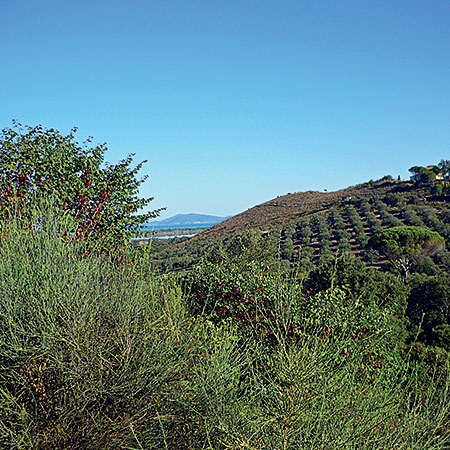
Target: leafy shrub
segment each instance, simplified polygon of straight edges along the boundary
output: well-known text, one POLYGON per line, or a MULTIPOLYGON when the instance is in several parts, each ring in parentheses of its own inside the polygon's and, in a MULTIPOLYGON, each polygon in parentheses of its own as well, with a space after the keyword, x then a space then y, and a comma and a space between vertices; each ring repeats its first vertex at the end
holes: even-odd
POLYGON ((146 179, 137 180, 137 174, 144 163, 131 168, 133 154, 115 165, 107 165, 102 168, 107 145, 103 144, 90 148, 91 139, 82 144, 75 141, 75 128, 66 137, 53 129, 45 129, 41 126, 22 128, 18 123, 15 129, 5 127, 0 134, 0 208, 2 217, 7 217, 12 210, 19 211, 25 217, 37 199, 52 197, 54 203, 67 212, 67 218, 71 218, 69 231, 74 239, 87 241, 86 249, 98 252, 117 250, 128 243, 129 238, 133 236, 140 225, 158 214, 159 210, 142 214, 135 214, 150 203, 152 198, 138 199, 138 188, 146 179))
POLYGON ((335 231, 336 238, 340 241, 342 240, 346 240, 348 241, 351 237, 350 233, 348 232, 344 229, 339 229, 335 231))
POLYGON ((428 275, 434 275, 437 273, 438 269, 435 264, 432 258, 428 256, 425 256, 425 257, 413 263, 412 268, 411 266, 411 271, 415 273, 422 273, 428 275))
POLYGON ((395 193, 390 192, 386 194, 384 198, 384 202, 388 205, 399 207, 399 206, 403 205, 404 201, 404 197, 400 195, 395 193))
POLYGON ((344 230, 346 225, 341 214, 338 210, 337 210, 332 213, 332 215, 333 227, 338 230, 344 230))
POLYGON ((285 258, 289 260, 293 260, 294 250, 293 241, 291 237, 286 237, 282 243, 282 253, 284 257, 285 258))
POLYGON ((297 239, 300 239, 304 245, 308 245, 310 242, 310 238, 312 234, 309 218, 299 223, 297 229, 297 239))
POLYGON ((366 217, 372 233, 377 233, 382 231, 383 229, 381 222, 372 211, 368 211, 367 213, 366 211, 366 217))
POLYGON ((287 311, 284 323, 277 323, 275 318, 280 316, 281 312, 294 303, 296 298, 301 296, 300 287, 286 281, 281 271, 276 272, 256 263, 251 263, 244 266, 217 266, 209 264, 203 264, 198 266, 189 274, 187 283, 193 312, 197 315, 201 314, 217 324, 231 322, 239 327, 245 336, 265 336, 274 343, 279 333, 293 334, 293 327, 287 311), (282 327, 276 330, 278 326, 282 327))
POLYGON ((394 227, 403 225, 402 221, 386 210, 382 210, 381 212, 380 210, 380 215, 383 220, 388 227, 394 227))
POLYGON ((315 223, 319 237, 321 241, 331 239, 331 232, 330 232, 328 223, 325 217, 323 216, 319 216, 315 219, 315 223))
POLYGON ((450 280, 447 274, 440 276, 431 278, 425 277, 413 277, 411 281, 411 292, 409 296, 408 303, 407 315, 416 326, 421 326, 425 335, 420 339, 427 344, 434 344, 440 346, 450 352, 446 338, 446 327, 450 322, 450 280))

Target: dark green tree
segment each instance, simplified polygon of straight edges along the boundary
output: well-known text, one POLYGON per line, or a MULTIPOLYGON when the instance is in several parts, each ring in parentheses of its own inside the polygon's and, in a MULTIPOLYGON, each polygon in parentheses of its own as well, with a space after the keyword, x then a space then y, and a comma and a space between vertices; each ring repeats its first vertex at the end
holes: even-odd
POLYGON ((409 170, 413 175, 415 181, 421 184, 427 184, 435 180, 437 173, 436 175, 436 170, 434 170, 435 165, 434 167, 433 165, 433 170, 430 170, 424 167, 420 166, 414 166, 409 169, 409 170))
POLYGON ((121 248, 137 230, 138 227, 149 219, 158 215, 159 210, 141 214, 135 214, 148 205, 152 198, 142 199, 138 197, 138 188, 147 178, 137 179, 137 174, 145 161, 131 168, 133 153, 115 165, 104 163, 104 156, 107 149, 106 143, 91 147, 91 137, 81 145, 75 139, 76 127, 66 136, 53 129, 46 129, 40 125, 33 127, 20 125, 14 121, 14 128, 4 128, 0 134, 0 209, 2 217, 6 218, 13 209, 26 217, 30 207, 37 199, 51 197, 55 200, 57 207, 69 213, 73 220, 73 224, 70 237, 76 240, 85 240, 91 251, 101 252, 121 248))
POLYGON ((411 290, 408 301, 407 315, 415 326, 421 325, 424 335, 422 338, 427 344, 437 345, 450 351, 450 341, 449 337, 450 325, 450 279, 448 275, 442 275, 437 277, 415 278, 411 275, 411 290))
POLYGON ((401 274, 402 280, 406 280, 412 264, 423 257, 433 255, 445 247, 445 242, 443 237, 438 233, 422 227, 408 226, 400 226, 387 229, 372 236, 368 243, 369 247, 374 248, 384 254, 401 274))
POLYGON ((450 181, 450 160, 446 160, 442 159, 438 165, 444 181, 444 186, 446 187, 449 185, 450 181))
POLYGON ((441 196, 443 192, 443 185, 440 183, 435 183, 432 187, 431 192, 432 194, 437 196, 441 196))
POLYGON ((291 261, 293 257, 294 253, 294 248, 293 241, 290 237, 286 237, 282 244, 282 251, 283 255, 287 260, 291 261))

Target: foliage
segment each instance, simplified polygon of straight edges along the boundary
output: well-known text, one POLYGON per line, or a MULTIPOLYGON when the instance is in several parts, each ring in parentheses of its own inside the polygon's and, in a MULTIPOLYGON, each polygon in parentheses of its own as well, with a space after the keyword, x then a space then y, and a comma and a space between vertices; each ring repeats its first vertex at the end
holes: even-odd
POLYGON ((406 279, 411 266, 416 261, 423 257, 435 254, 445 246, 444 239, 438 233, 421 227, 407 226, 391 227, 373 236, 369 241, 370 246, 381 251, 388 257, 391 262, 401 273, 402 279, 406 279))
MULTIPOLYGON (((131 448, 164 448, 164 444, 196 438, 186 428, 186 404, 195 402, 182 388, 180 382, 196 351, 192 348, 193 324, 189 321, 180 289, 169 283, 162 284, 123 265, 118 267, 105 257, 79 256, 84 250, 85 243, 68 243, 59 233, 71 224, 67 212, 54 218, 50 211, 40 210, 37 215, 43 226, 38 230, 31 230, 19 220, 12 218, 7 224, 8 236, 0 242, 0 410, 0 447, 5 449, 64 448, 78 449, 131 448)), ((192 413, 192 420, 200 430, 202 420, 192 413)))
POLYGON ((422 220, 411 207, 407 206, 406 206, 402 208, 401 213, 406 223, 406 225, 415 226, 424 226, 424 224, 422 220))
POLYGON ((263 236, 258 230, 246 230, 245 232, 232 235, 209 248, 205 254, 206 259, 211 262, 223 264, 231 264, 244 265, 253 261, 270 261, 277 255, 279 242, 277 238, 273 233, 271 236, 263 236))
POLYGON ((432 181, 436 178, 436 170, 430 170, 424 167, 420 166, 414 166, 409 169, 409 170, 413 175, 414 176, 414 180, 420 183, 427 184, 425 183, 429 183, 432 181))
MULTIPOLYGON (((389 298, 389 303, 393 305, 398 303, 401 304, 406 301, 406 293, 405 286, 394 277, 389 274, 380 271, 374 268, 368 267, 360 260, 349 253, 340 257, 335 258, 327 264, 322 265, 318 265, 309 273, 307 278, 303 282, 304 289, 313 294, 324 291, 334 287, 342 287, 348 290, 354 301, 361 298, 368 300, 372 299, 376 299, 379 306, 383 305, 387 298, 389 298)), ((400 306, 400 312, 403 306, 400 306)))
MULTIPOLYGON (((0 271, 0 447, 7 449, 110 449, 114 448, 251 450, 308 449, 370 449, 393 448, 431 450, 450 448, 449 359, 450 332, 448 275, 426 275, 433 262, 425 257, 415 263, 415 272, 403 284, 396 275, 368 266, 347 252, 336 258, 336 250, 356 247, 353 236, 369 259, 376 250, 361 247, 372 231, 382 226, 377 212, 392 214, 409 207, 401 195, 388 197, 396 211, 373 194, 372 199, 334 204, 331 214, 320 211, 263 234, 256 229, 235 234, 218 241, 171 247, 165 242, 153 242, 149 248, 126 248, 127 258, 119 265, 108 255, 89 251, 94 239, 69 239, 76 223, 73 212, 62 202, 34 203, 39 194, 31 188, 22 195, 4 196, 5 202, 17 201, 1 219, 0 271), (298 254, 302 273, 291 270, 288 261, 279 261, 282 252, 298 254), (156 261, 170 269, 181 267, 191 270, 157 276, 154 269, 156 261)), ((444 231, 450 217, 435 206, 431 208, 415 207, 426 224, 444 231)), ((442 250, 436 260, 447 265, 448 251, 442 250)), ((432 244, 425 242, 421 248, 430 251, 432 244)))
POLYGON ((387 225, 389 227, 391 227, 402 226, 402 222, 396 217, 392 214, 390 213, 386 210, 382 210, 381 212, 380 210, 380 215, 383 220, 387 225))
POLYGON ((450 441, 449 429, 448 372, 424 385, 416 385, 421 364, 401 355, 392 344, 388 297, 385 307, 361 297, 357 307, 349 288, 341 287, 315 294, 304 292, 298 279, 276 269, 255 263, 206 265, 191 273, 209 295, 209 306, 217 295, 238 287, 243 300, 257 299, 256 315, 267 305, 264 321, 249 321, 249 329, 213 318, 218 308, 189 313, 187 295, 195 294, 195 286, 185 279, 183 292, 176 276, 155 277, 148 265, 147 252, 135 253, 141 257, 133 267, 115 265, 105 256, 88 255, 80 259, 85 242, 68 242, 61 233, 72 225, 67 211, 54 216, 49 209, 36 211, 42 227, 31 230, 20 218, 12 217, 3 225, 8 231, 0 245, 0 446, 5 449, 110 449, 114 448, 252 450, 338 448, 372 450, 381 448, 430 449, 446 448, 450 441), (363 326, 371 323, 368 333, 363 326), (290 330, 293 323, 300 330, 290 330))
POLYGON ((422 273, 426 274, 430 276, 434 275, 438 272, 438 268, 435 264, 433 260, 430 256, 426 256, 414 262, 411 267, 411 272, 416 273, 422 273))
POLYGON ((37 199, 52 197, 72 217, 72 223, 68 232, 77 241, 82 239, 88 242, 90 250, 101 251, 108 250, 124 245, 140 224, 157 215, 158 211, 137 215, 135 213, 145 207, 152 199, 138 199, 138 188, 146 179, 138 180, 136 177, 143 163, 131 168, 132 154, 117 164, 104 166, 104 156, 107 150, 106 143, 90 148, 91 138, 82 145, 75 141, 75 128, 66 137, 53 129, 46 129, 40 126, 22 128, 19 123, 13 128, 5 128, 0 135, 0 207, 4 218, 14 209, 20 210, 20 214, 27 215, 30 207, 37 199))
POLYGON ((230 322, 237 326, 245 336, 261 336, 275 342, 279 334, 290 335, 295 334, 295 328, 289 313, 289 308, 294 306, 296 299, 301 296, 300 287, 285 280, 281 273, 259 263, 255 262, 242 265, 217 265, 209 263, 197 266, 188 276, 187 283, 189 287, 190 303, 193 313, 203 315, 215 323, 221 324, 230 322), (281 310, 286 312, 285 320, 281 324, 275 320, 281 315, 281 310))
POLYGON ((436 259, 439 264, 443 265, 445 270, 449 273, 450 273, 450 252, 446 249, 445 249, 440 252, 436 254, 436 259))
POLYGON ((434 184, 432 187, 431 192, 432 194, 437 196, 441 196, 443 192, 443 185, 441 184, 434 184))
POLYGON ((402 206, 402 205, 404 202, 404 200, 402 196, 396 193, 390 192, 385 195, 384 202, 389 205, 396 206, 402 206))
POLYGON ((450 324, 450 279, 448 275, 441 275, 437 277, 428 278, 414 278, 411 282, 411 292, 409 296, 407 314, 415 326, 422 328, 424 335, 420 338, 424 343, 436 345, 450 351, 450 342, 448 333, 450 324))

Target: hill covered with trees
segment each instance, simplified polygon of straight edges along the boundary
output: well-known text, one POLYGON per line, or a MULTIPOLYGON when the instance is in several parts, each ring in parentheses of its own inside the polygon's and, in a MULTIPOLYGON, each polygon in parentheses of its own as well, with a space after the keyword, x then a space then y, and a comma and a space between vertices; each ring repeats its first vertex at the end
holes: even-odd
MULTIPOLYGON (((450 212, 447 176, 437 180, 396 180, 389 176, 334 192, 301 192, 282 196, 252 208, 198 234, 189 240, 160 243, 154 244, 155 264, 164 261, 165 267, 186 268, 206 252, 232 241, 249 232, 273 240, 273 247, 278 247, 279 256, 301 272, 309 271, 313 265, 339 254, 350 252, 370 265, 382 265, 386 263, 386 258, 368 245, 370 238, 375 234, 393 226, 419 226, 438 232, 450 245, 450 212), (174 248, 170 246, 178 242, 174 248)), ((448 265, 450 257, 444 249, 434 260, 439 265, 448 265)), ((431 264, 428 258, 422 264, 431 264)), ((410 169, 415 173, 417 166, 410 169)))

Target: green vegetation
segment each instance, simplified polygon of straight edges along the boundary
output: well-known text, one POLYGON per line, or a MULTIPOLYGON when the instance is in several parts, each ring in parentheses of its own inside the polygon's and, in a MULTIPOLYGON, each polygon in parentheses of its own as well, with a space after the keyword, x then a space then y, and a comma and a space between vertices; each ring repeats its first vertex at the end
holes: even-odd
POLYGON ((75 141, 75 129, 65 137, 53 129, 45 129, 41 126, 23 128, 19 123, 13 128, 4 128, 0 135, 0 207, 3 216, 8 215, 12 209, 20 209, 23 215, 27 214, 29 206, 38 198, 52 197, 62 209, 68 212, 72 220, 68 230, 76 240, 88 241, 90 250, 100 252, 125 245, 139 225, 156 216, 158 211, 138 215, 134 214, 147 205, 152 199, 140 199, 137 195, 139 187, 146 179, 137 180, 136 176, 144 163, 130 169, 133 154, 115 165, 108 164, 103 168, 104 156, 107 149, 106 144, 90 147, 91 138, 81 145, 75 141))
MULTIPOLYGON (((149 248, 121 247, 122 259, 116 256, 124 235, 111 236, 110 245, 92 250, 92 237, 86 233, 74 240, 74 212, 63 202, 34 195, 32 186, 9 198, 12 205, 27 198, 0 218, 0 447, 7 449, 205 449, 218 450, 339 449, 447 449, 450 445, 449 359, 450 345, 450 257, 446 249, 409 267, 411 275, 404 281, 366 245, 374 233, 403 235, 397 227, 383 231, 391 220, 423 220, 424 225, 446 231, 450 216, 445 207, 423 201, 425 191, 406 189, 388 197, 394 181, 386 177, 379 193, 376 188, 359 198, 333 197, 330 207, 309 205, 309 213, 266 228, 242 230, 215 240, 195 238, 170 242, 153 240, 149 248)), ((422 257, 431 241, 441 244, 444 240, 428 228, 402 227, 412 234, 422 257)), ((121 208, 110 220, 121 220, 121 208)), ((403 248, 413 244, 399 240, 403 248)))
POLYGON ((386 255, 391 262, 400 272, 403 280, 405 280, 413 263, 426 256, 433 255, 444 248, 445 244, 444 238, 437 233, 422 227, 404 226, 397 226, 385 230, 373 236, 369 242, 370 246, 378 249, 386 255))
POLYGON ((155 277, 148 269, 145 251, 138 264, 129 266, 95 255, 80 257, 83 243, 67 242, 59 232, 66 224, 67 214, 54 220, 38 209, 41 227, 33 230, 12 217, 5 226, 9 234, 1 240, 1 283, 0 408, 0 441, 2 448, 191 448, 232 449, 327 448, 370 449, 389 448, 444 449, 449 441, 446 361, 433 376, 427 372, 432 366, 409 356, 407 338, 402 332, 401 313, 405 298, 404 285, 391 276, 346 259, 334 272, 316 272, 305 285, 281 269, 275 259, 270 266, 235 257, 224 264, 204 263, 186 276, 155 277), (335 278, 334 287, 323 284, 335 278))
POLYGON ((409 169, 409 170, 412 174, 414 178, 415 181, 419 183, 426 184, 431 182, 436 179, 437 171, 438 170, 437 166, 432 166, 431 168, 427 168, 419 166, 414 166, 409 169))

